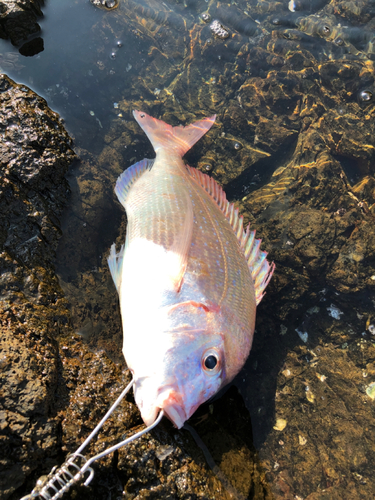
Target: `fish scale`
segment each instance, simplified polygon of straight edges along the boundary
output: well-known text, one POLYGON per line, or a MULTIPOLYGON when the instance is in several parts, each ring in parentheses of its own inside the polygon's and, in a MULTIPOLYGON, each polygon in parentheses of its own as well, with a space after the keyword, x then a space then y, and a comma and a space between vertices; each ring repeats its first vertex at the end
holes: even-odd
POLYGON ((221 210, 208 193, 202 190, 190 176, 193 187, 192 199, 195 207, 202 207, 193 212, 196 224, 193 239, 194 246, 190 250, 190 257, 186 275, 193 274, 192 280, 193 284, 190 290, 185 291, 183 286, 181 292, 194 294, 196 288, 202 290, 205 297, 210 297, 210 299, 218 304, 225 304, 235 310, 239 310, 239 317, 242 323, 250 322, 250 316, 254 309, 251 305, 254 301, 254 286, 247 265, 239 248, 237 238, 221 210), (201 273, 196 272, 197 263, 201 273), (237 309, 241 303, 242 307, 237 309))
POLYGON ((176 191, 178 189, 184 189, 183 183, 179 186, 178 179, 173 179, 173 172, 161 172, 157 169, 150 168, 138 181, 134 186, 127 201, 127 212, 129 227, 127 231, 129 242, 133 239, 139 237, 145 238, 151 240, 167 249, 171 247, 175 237, 179 232, 184 219, 184 210, 186 210, 186 200, 178 197, 176 191))
POLYGON ((212 178, 184 164, 182 157, 196 141, 210 129, 216 117, 207 118, 185 127, 173 127, 136 110, 134 116, 149 138, 157 155, 154 160, 142 160, 125 171, 117 181, 115 191, 127 214, 128 224, 125 244, 118 254, 112 244, 108 262, 119 295, 123 329, 123 351, 127 364, 133 375, 135 400, 147 425, 154 423, 160 409, 179 429, 203 401, 207 400, 233 379, 245 363, 251 348, 255 324, 256 306, 260 301, 274 270, 274 264, 269 264, 254 231, 243 230, 243 220, 234 206, 228 202, 222 189, 212 178))

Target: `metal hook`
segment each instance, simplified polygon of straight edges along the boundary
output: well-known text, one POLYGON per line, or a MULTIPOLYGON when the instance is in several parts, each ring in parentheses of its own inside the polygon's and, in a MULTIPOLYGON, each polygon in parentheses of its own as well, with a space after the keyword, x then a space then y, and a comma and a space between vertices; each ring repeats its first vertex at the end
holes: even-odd
POLYGON ((62 497, 65 492, 74 484, 81 480, 86 472, 90 472, 84 483, 85 486, 89 485, 94 476, 94 471, 90 465, 95 461, 115 451, 125 445, 140 437, 151 430, 159 423, 164 413, 162 409, 154 423, 130 437, 87 460, 81 452, 98 432, 105 422, 113 412, 130 389, 134 384, 134 378, 132 380, 123 391, 102 419, 78 449, 72 454, 67 459, 62 466, 53 468, 47 477, 44 476, 38 480, 37 485, 31 493, 21 498, 21 500, 31 500, 40 497, 46 500, 56 500, 62 497), (79 459, 84 460, 83 465, 79 466, 75 461, 79 459), (73 471, 68 469, 73 467, 73 471))

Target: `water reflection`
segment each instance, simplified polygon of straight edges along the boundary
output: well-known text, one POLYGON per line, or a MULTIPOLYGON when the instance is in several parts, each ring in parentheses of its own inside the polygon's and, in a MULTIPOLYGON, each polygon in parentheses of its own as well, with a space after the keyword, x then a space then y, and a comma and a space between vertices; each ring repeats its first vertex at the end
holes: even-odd
MULTIPOLYGON (((252 354, 236 383, 251 414, 254 439, 275 498, 320 498, 323 494, 354 498, 371 498, 375 486, 373 475, 375 440, 372 388, 375 380, 374 321, 375 256, 374 79, 374 13, 371 2, 315 1, 225 3, 198 1, 189 2, 123 1, 111 12, 77 0, 68 4, 57 0, 49 2, 42 25, 45 50, 33 58, 24 58, 3 41, 0 65, 10 76, 31 86, 47 99, 50 106, 61 113, 73 137, 82 162, 71 171, 72 204, 65 220, 57 267, 71 305, 74 325, 94 349, 104 347, 115 360, 121 336, 116 294, 107 269, 106 256, 112 241, 124 239, 125 219, 113 196, 114 181, 123 169, 153 152, 131 117, 132 108, 142 109, 174 125, 217 112, 217 126, 187 157, 187 161, 209 173, 224 186, 231 200, 236 200, 248 221, 257 229, 278 268, 258 312, 257 327, 252 354)), ((226 410, 215 401, 211 410, 203 407, 201 417, 210 411, 219 421, 226 410)), ((242 487, 250 498, 266 498, 267 492, 251 493, 251 487, 242 487)), ((237 401, 236 410, 248 424, 247 414, 237 401)), ((227 463, 224 450, 214 457, 220 463, 227 463)))

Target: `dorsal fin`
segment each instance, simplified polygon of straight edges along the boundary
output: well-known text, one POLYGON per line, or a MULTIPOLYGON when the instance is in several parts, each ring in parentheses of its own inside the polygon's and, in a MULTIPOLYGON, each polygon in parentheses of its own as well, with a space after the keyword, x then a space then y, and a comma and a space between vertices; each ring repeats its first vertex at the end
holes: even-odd
POLYGON ((121 204, 125 207, 126 198, 132 186, 142 175, 146 171, 151 169, 155 160, 147 159, 146 158, 132 165, 123 172, 118 178, 116 182, 115 188, 115 192, 121 204))
POLYGON ((186 165, 187 170, 193 178, 211 197, 217 204, 229 222, 232 228, 235 233, 241 249, 243 252, 254 282, 256 301, 257 306, 264 296, 264 291, 268 284, 271 278, 275 268, 275 264, 267 261, 267 252, 260 250, 261 240, 255 238, 255 230, 250 232, 250 223, 245 232, 243 228, 243 216, 238 214, 238 208, 234 208, 234 204, 228 202, 226 198, 226 194, 213 178, 190 166, 186 165))

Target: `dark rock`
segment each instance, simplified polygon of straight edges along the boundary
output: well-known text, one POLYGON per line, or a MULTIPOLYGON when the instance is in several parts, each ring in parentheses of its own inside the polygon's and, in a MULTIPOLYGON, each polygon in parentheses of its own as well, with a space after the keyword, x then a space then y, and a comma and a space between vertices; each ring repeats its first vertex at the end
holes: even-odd
POLYGON ((17 84, 4 75, 0 75, 0 128, 2 136, 0 147, 0 265, 1 269, 0 288, 0 311, 1 333, 0 364, 1 394, 0 398, 1 418, 1 462, 0 485, 1 497, 5 499, 22 484, 29 473, 41 465, 50 454, 55 455, 57 451, 58 424, 54 399, 57 386, 59 366, 58 347, 52 335, 60 321, 67 320, 66 310, 61 301, 62 294, 53 271, 53 260, 60 235, 59 219, 69 193, 69 187, 64 177, 70 164, 75 156, 71 148, 71 140, 65 131, 57 114, 49 109, 46 102, 25 86, 17 84))
POLYGON ((6 1, 0 1, 0 37, 11 40, 12 44, 17 46, 27 39, 29 36, 34 35, 40 31, 40 27, 37 22, 37 18, 43 15, 41 8, 44 4, 44 0, 24 0, 21 2, 14 0, 6 1))
POLYGON ((24 43, 20 48, 19 50, 20 54, 24 56, 31 57, 43 51, 44 49, 44 42, 42 38, 41 37, 37 37, 28 42, 24 43))

